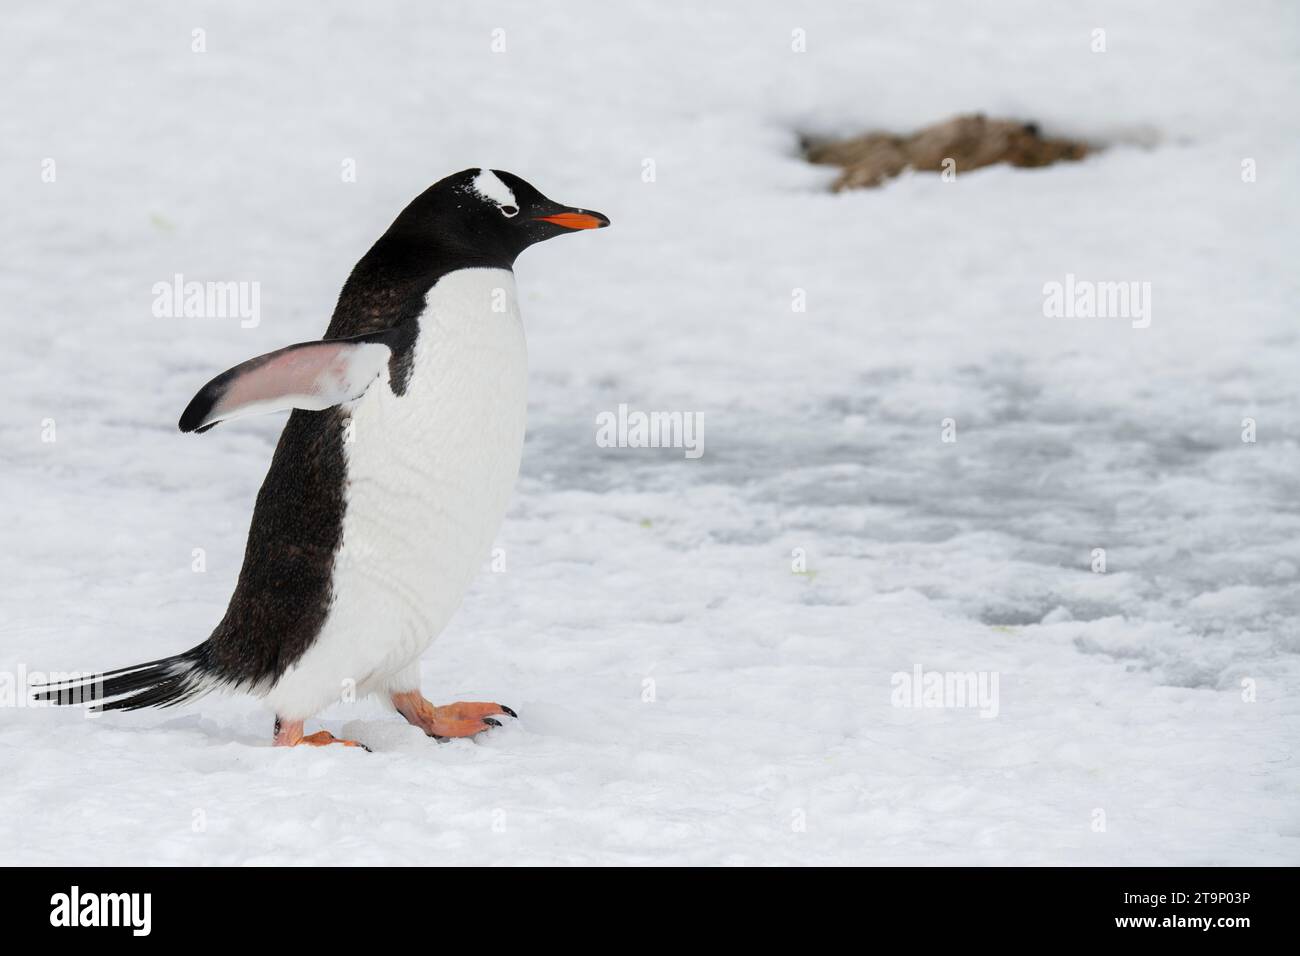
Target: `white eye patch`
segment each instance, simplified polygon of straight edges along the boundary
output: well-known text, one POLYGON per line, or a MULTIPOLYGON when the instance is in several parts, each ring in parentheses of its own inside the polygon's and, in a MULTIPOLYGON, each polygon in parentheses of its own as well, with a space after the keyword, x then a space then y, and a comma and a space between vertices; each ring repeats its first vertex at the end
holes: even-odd
POLYGON ((481 197, 497 205, 508 218, 518 214, 518 205, 512 190, 492 171, 488 169, 481 169, 472 182, 472 188, 481 197))

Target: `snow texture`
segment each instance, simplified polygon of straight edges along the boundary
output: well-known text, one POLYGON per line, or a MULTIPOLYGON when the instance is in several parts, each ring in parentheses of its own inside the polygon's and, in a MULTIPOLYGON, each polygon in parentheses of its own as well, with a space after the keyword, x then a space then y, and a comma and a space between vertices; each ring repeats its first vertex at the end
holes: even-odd
POLYGON ((176 418, 199 385, 247 357, 320 336, 347 271, 406 203, 436 179, 467 166, 512 170, 557 201, 606 212, 614 225, 528 249, 516 270, 530 353, 530 420, 521 478, 491 563, 422 665, 427 697, 506 702, 522 718, 477 740, 436 744, 372 700, 332 708, 307 727, 359 737, 376 751, 270 747, 271 715, 253 698, 212 696, 184 709, 87 717, 75 709, 0 707, 0 864, 303 864, 1300 864, 1300 418, 1297 227, 1300 216, 1300 8, 1293 4, 597 3, 194 4, 154 1, 132 11, 45 0, 10 6, 0 38, 0 300, 2 311, 0 694, 32 670, 93 670, 152 660, 198 644, 220 617, 239 569, 251 508, 284 416, 236 422, 199 437, 178 434, 176 418), (1025 119, 1108 147, 1077 165, 904 176, 876 190, 830 195, 835 170, 801 161, 798 135, 913 129, 970 110, 1025 119), (618 407, 703 415, 706 452, 597 446, 595 420, 618 407), (1075 280, 1150 283, 1150 322, 1044 316, 1045 284, 1075 280), (997 709, 900 707, 896 678, 916 669, 997 677, 997 709), (178 275, 186 282, 258 282, 257 315, 157 316, 178 275))

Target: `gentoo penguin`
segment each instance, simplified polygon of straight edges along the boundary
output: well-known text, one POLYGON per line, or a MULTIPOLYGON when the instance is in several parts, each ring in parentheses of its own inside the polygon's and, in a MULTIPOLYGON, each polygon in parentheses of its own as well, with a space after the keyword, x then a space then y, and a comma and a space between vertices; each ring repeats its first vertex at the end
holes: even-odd
POLYGON ((248 360, 209 381, 179 418, 181 432, 204 432, 217 424, 255 413, 292 409, 257 499, 241 572, 227 611, 208 639, 185 653, 81 680, 44 685, 36 699, 112 710, 175 705, 220 687, 261 695, 275 711, 275 745, 355 743, 322 731, 304 736, 303 722, 349 692, 386 696, 405 719, 435 738, 470 736, 500 723, 493 716, 515 712, 496 703, 431 704, 419 691, 419 657, 448 623, 493 543, 518 474, 526 419, 526 349, 512 269, 516 256, 537 241, 610 224, 601 213, 557 204, 519 177, 500 170, 469 169, 435 183, 408 205, 356 266, 344 286, 323 340, 297 344, 248 360))

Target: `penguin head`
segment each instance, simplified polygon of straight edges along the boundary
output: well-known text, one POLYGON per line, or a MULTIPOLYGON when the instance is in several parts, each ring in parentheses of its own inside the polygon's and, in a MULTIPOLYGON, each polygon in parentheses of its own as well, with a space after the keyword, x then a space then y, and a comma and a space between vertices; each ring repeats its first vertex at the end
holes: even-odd
POLYGON ((602 228, 610 224, 608 218, 595 211, 568 206, 550 200, 522 178, 504 171, 482 168, 464 170, 440 180, 411 202, 389 229, 389 235, 409 243, 427 244, 431 250, 454 250, 485 261, 512 263, 519 253, 534 243, 580 230, 602 228))

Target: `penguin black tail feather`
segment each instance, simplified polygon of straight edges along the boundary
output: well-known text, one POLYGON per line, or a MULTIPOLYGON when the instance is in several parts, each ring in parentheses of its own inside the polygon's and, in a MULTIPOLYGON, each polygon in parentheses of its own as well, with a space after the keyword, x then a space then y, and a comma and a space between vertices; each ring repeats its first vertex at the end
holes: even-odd
POLYGON ((204 673, 205 645, 171 657, 99 674, 51 675, 51 681, 34 687, 33 700, 59 706, 80 705, 96 711, 133 710, 151 707, 169 707, 189 701, 211 690, 214 684, 204 673))

